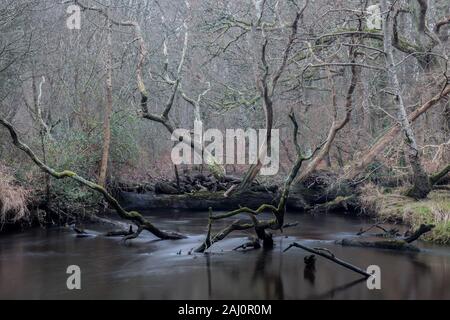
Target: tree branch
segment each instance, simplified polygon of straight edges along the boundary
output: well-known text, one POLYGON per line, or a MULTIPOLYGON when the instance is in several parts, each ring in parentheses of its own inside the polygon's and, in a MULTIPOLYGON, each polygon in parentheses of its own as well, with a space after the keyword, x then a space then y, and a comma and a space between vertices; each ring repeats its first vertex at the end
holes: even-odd
POLYGON ((61 172, 55 170, 47 165, 37 157, 35 153, 25 144, 20 140, 14 127, 4 119, 0 118, 0 124, 4 126, 10 133, 14 145, 27 154, 30 159, 44 172, 57 179, 62 179, 69 178, 101 194, 106 201, 114 208, 121 218, 133 221, 139 228, 142 228, 150 232, 161 239, 173 239, 171 240, 186 238, 182 235, 174 232, 169 232, 163 231, 157 228, 149 221, 139 213, 135 211, 127 212, 118 202, 105 188, 82 177, 71 171, 66 170, 61 172))

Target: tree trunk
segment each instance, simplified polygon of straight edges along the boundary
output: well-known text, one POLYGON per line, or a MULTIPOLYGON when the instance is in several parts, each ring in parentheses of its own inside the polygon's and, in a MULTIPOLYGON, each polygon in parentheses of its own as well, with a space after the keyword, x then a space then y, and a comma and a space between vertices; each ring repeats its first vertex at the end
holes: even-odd
POLYGON ((107 71, 106 86, 106 102, 104 114, 103 139, 102 157, 101 161, 99 177, 98 184, 103 187, 105 187, 107 174, 108 164, 110 151, 111 137, 111 119, 113 99, 112 96, 112 25, 108 20, 108 39, 107 52, 106 67, 107 71))
POLYGON ((408 118, 402 94, 395 63, 394 58, 392 40, 391 42, 393 26, 392 12, 388 7, 386 0, 381 0, 382 10, 385 14, 383 30, 384 34, 383 42, 386 60, 386 66, 389 82, 392 87, 393 92, 395 96, 395 103, 397 110, 398 121, 405 135, 408 150, 407 151, 408 158, 413 171, 413 186, 407 193, 408 196, 418 199, 426 198, 431 190, 431 186, 427 175, 422 166, 419 151, 416 140, 415 135, 410 122, 408 118))
MULTIPOLYGON (((349 165, 345 171, 343 178, 351 180, 354 179, 364 172, 367 166, 375 160, 377 156, 385 150, 385 148, 391 144, 401 131, 400 125, 396 124, 374 144, 369 149, 362 152, 355 162, 349 165)), ((446 85, 440 92, 409 115, 408 121, 412 123, 418 119, 422 115, 444 98, 450 94, 450 85, 446 85)))

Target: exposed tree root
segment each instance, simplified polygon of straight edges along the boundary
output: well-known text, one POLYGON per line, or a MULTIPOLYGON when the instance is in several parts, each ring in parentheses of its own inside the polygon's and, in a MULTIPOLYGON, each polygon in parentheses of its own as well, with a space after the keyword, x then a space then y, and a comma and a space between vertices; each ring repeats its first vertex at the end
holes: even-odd
POLYGON ((138 212, 134 211, 129 212, 123 209, 119 203, 105 188, 82 177, 71 171, 67 171, 58 172, 41 161, 31 149, 19 139, 18 135, 14 127, 4 119, 0 118, 0 122, 9 132, 13 140, 13 144, 29 156, 30 159, 44 172, 57 179, 63 179, 68 178, 74 180, 83 185, 101 194, 108 204, 113 208, 114 208, 121 218, 129 220, 136 224, 138 227, 150 232, 159 238, 165 240, 176 240, 185 238, 185 236, 175 232, 164 231, 159 229, 138 212))

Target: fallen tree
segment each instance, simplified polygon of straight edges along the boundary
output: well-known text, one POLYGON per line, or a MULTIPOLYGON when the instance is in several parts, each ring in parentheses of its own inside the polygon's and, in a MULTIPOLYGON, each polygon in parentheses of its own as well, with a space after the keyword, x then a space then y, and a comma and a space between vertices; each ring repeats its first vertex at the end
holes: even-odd
MULTIPOLYGON (((397 138, 401 131, 401 126, 398 122, 390 129, 374 144, 368 149, 360 153, 360 157, 355 157, 357 160, 347 166, 344 174, 340 178, 340 180, 354 180, 362 173, 366 170, 366 169, 377 157, 380 154, 397 138)), ((450 85, 447 79, 446 79, 440 92, 409 115, 407 120, 412 123, 443 99, 447 97, 450 93, 450 85)))
POLYGON ((285 226, 284 221, 288 197, 292 184, 301 168, 304 161, 308 161, 323 147, 323 143, 309 156, 303 155, 297 138, 298 132, 298 125, 293 111, 289 116, 294 126, 294 143, 296 147, 297 154, 297 158, 286 180, 277 206, 267 204, 263 204, 256 210, 246 207, 241 207, 233 211, 224 214, 216 215, 210 213, 208 227, 208 232, 204 243, 198 247, 195 251, 199 253, 204 252, 215 243, 222 240, 234 231, 241 230, 248 230, 254 228, 258 239, 262 241, 264 248, 273 248, 273 242, 272 235, 266 230, 278 230, 282 231, 285 226), (211 231, 214 220, 215 221, 236 216, 240 214, 247 214, 251 220, 247 221, 239 219, 234 222, 213 236, 211 231), (273 219, 267 220, 258 220, 257 216, 266 211, 273 213, 273 219))
POLYGON ((118 214, 121 218, 132 221, 139 228, 133 235, 135 239, 144 230, 146 230, 163 240, 173 240, 185 238, 186 237, 176 232, 164 231, 159 229, 137 211, 126 211, 119 203, 105 188, 82 177, 71 171, 67 170, 59 172, 50 167, 38 158, 34 152, 24 143, 19 138, 16 130, 10 123, 2 118, 0 118, 0 124, 8 130, 11 136, 14 145, 24 152, 42 171, 57 179, 71 179, 101 194, 105 200, 118 214))

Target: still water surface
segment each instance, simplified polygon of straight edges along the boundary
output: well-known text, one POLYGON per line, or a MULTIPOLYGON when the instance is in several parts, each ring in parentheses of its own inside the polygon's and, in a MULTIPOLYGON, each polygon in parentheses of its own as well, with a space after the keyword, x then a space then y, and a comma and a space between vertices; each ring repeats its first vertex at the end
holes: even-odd
POLYGON ((189 235, 189 239, 178 241, 158 241, 151 235, 146 233, 126 246, 117 239, 105 238, 101 236, 79 239, 69 230, 62 228, 47 230, 37 229, 20 234, 0 236, 0 299, 450 299, 450 247, 436 246, 418 243, 423 250, 419 253, 408 253, 385 250, 344 247, 334 244, 335 240, 355 235, 361 228, 370 225, 369 221, 340 215, 288 215, 287 220, 300 222, 299 226, 285 231, 284 235, 275 237, 276 248, 270 252, 257 251, 241 252, 231 250, 246 241, 246 233, 238 233, 214 246, 209 255, 188 255, 189 251, 203 241, 206 227, 207 213, 171 213, 150 214, 151 219, 161 228, 175 230, 189 235), (382 290, 368 290, 365 281, 361 281, 358 275, 333 263, 318 257, 315 273, 305 269, 303 259, 308 253, 295 248, 285 254, 281 251, 294 241, 299 241, 305 245, 331 249, 336 256, 362 268, 372 265, 380 265, 382 273, 382 290), (82 272, 82 290, 69 292, 66 287, 66 270, 69 265, 79 265, 82 272))

